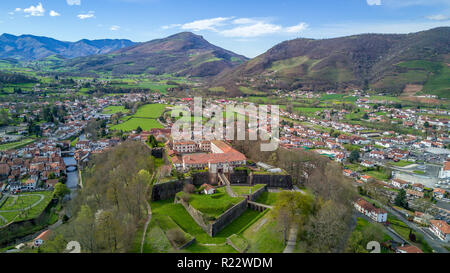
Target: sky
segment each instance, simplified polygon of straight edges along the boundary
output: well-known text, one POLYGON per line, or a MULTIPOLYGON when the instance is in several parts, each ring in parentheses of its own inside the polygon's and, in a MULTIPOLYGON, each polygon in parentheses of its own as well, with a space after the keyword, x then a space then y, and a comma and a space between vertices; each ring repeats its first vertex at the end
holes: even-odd
POLYGON ((9 1, 2 0, 0 4, 0 32, 16 35, 28 34, 51 37, 62 41, 76 41, 82 39, 129 39, 136 42, 143 42, 164 37, 187 30, 201 35, 210 42, 224 48, 249 57, 256 57, 280 42, 301 37, 318 39, 329 38, 365 33, 407 33, 421 31, 440 26, 450 26, 450 0, 272 0, 19 0, 9 1))

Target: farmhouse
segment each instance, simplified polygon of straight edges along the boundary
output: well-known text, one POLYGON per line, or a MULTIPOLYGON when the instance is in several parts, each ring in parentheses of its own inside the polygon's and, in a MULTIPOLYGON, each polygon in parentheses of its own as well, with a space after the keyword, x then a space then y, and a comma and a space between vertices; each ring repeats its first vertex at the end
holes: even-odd
POLYGON ((201 186, 205 189, 203 190, 204 194, 208 195, 215 194, 216 192, 216 191, 215 187, 212 186, 208 184, 204 184, 201 186))
POLYGON ((376 208, 371 204, 365 200, 361 198, 359 198, 355 203, 354 201, 354 205, 357 210, 370 218, 375 221, 378 222, 382 223, 387 221, 387 212, 384 210, 380 208, 376 208))
POLYGON ((450 241, 450 226, 445 221, 441 220, 430 220, 430 229, 437 237, 443 241, 448 242, 450 241))

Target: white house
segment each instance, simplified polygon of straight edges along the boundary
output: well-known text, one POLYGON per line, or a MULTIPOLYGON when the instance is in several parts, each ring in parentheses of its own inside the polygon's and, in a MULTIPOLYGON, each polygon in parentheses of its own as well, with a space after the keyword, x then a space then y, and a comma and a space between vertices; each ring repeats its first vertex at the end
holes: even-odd
POLYGON ((212 186, 208 184, 203 184, 202 187, 204 187, 204 191, 203 189, 204 194, 209 195, 215 194, 216 192, 216 191, 215 187, 212 186))
POLYGON ((406 188, 409 184, 409 183, 403 180, 399 179, 393 179, 391 182, 392 186, 393 186, 399 189, 406 188))
POLYGON ((355 208, 360 212, 367 216, 373 220, 380 223, 383 223, 387 221, 387 212, 384 210, 380 208, 376 208, 371 204, 365 200, 361 198, 359 198, 354 204, 355 208))
POLYGON ((446 161, 439 174, 439 178, 444 179, 450 179, 450 161, 446 161))
POLYGON ((440 239, 445 242, 450 242, 450 226, 445 221, 441 220, 430 220, 430 230, 440 239))

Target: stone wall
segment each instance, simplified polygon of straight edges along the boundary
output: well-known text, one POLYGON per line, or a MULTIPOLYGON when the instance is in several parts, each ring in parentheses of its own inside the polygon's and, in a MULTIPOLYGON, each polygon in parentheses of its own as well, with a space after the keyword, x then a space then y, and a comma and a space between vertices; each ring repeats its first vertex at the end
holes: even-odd
POLYGON ((215 221, 208 226, 209 230, 208 234, 213 237, 214 236, 239 217, 247 210, 247 200, 245 199, 226 211, 215 221))
POLYGON ((198 187, 201 186, 206 183, 207 184, 212 184, 211 181, 211 174, 208 172, 195 172, 192 174, 193 184, 198 187))
POLYGON ((192 184, 192 178, 187 178, 183 180, 178 180, 170 181, 165 183, 155 184, 152 189, 152 201, 154 201, 165 200, 174 198, 177 193, 183 190, 185 184, 192 184))
POLYGON ((249 184, 249 177, 247 173, 247 171, 236 171, 233 173, 229 174, 229 177, 228 177, 231 184, 249 184))
POLYGON ((176 199, 175 197, 175 203, 181 204, 191 216, 198 225, 206 232, 211 236, 208 232, 209 229, 207 224, 205 223, 204 219, 204 215, 199 211, 193 207, 188 203, 177 197, 176 199))
POLYGON ((250 180, 252 185, 261 184, 265 184, 270 188, 278 188, 291 189, 293 188, 292 177, 289 175, 266 174, 253 174, 251 175, 250 176, 250 180))
POLYGON ((258 190, 254 193, 249 196, 249 200, 255 202, 261 195, 263 193, 266 191, 267 191, 267 185, 263 187, 258 190))
POLYGON ((180 198, 175 198, 175 203, 181 204, 191 216, 194 220, 209 236, 213 237, 219 233, 224 228, 231 223, 245 212, 247 208, 247 199, 243 200, 229 209, 217 218, 214 222, 210 223, 205 222, 203 213, 192 207, 189 203, 185 202, 180 198))

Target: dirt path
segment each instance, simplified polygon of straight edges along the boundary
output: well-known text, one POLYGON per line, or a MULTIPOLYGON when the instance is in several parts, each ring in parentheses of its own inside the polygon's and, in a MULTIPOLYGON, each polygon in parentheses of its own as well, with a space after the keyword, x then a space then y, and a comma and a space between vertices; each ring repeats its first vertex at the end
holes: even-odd
MULTIPOLYGON (((152 215, 151 207, 150 205, 150 201, 148 201, 151 197, 150 195, 148 200, 147 198, 146 204, 147 208, 147 213, 148 213, 146 222, 144 226, 144 229, 141 241, 140 248, 140 253, 143 253, 143 251, 145 240, 146 235, 148 227, 151 221, 152 215)), ((153 184, 153 181, 159 172, 155 172, 152 177, 151 180, 153 184)))
POLYGON ((287 245, 284 250, 283 253, 293 253, 297 242, 297 236, 298 232, 297 228, 291 228, 290 231, 289 237, 287 245))
POLYGON ((140 253, 143 253, 143 251, 145 240, 146 235, 148 227, 151 221, 152 215, 151 207, 150 206, 149 202, 147 202, 147 208, 148 214, 147 219, 145 224, 143 233, 141 241, 140 249, 140 253))

